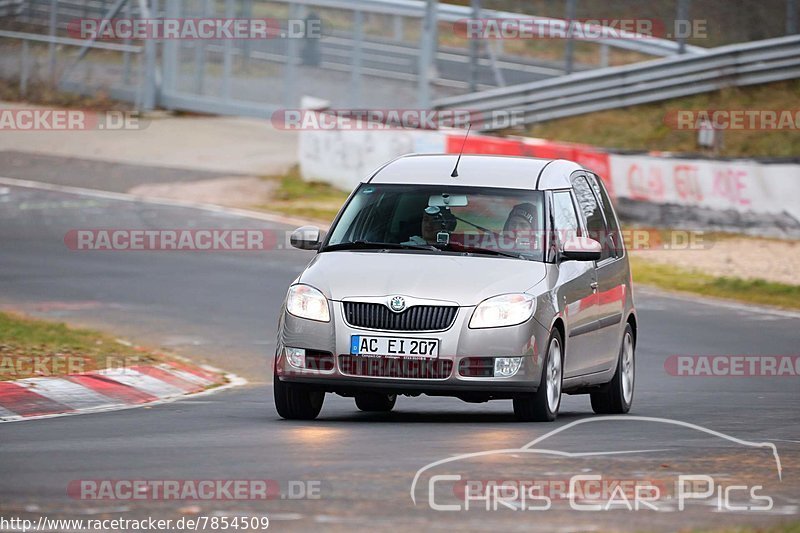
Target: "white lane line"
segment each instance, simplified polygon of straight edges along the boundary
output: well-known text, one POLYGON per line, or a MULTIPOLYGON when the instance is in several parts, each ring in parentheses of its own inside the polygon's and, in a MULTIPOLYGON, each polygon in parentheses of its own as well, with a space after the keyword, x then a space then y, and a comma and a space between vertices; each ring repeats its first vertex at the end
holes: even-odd
POLYGON ((14 381, 15 384, 22 386, 35 393, 74 409, 88 409, 116 405, 120 403, 85 386, 60 378, 50 377, 42 378, 28 378, 14 381))
POLYGON ((113 200, 138 203, 144 203, 174 207, 192 208, 215 213, 254 219, 292 226, 300 226, 310 224, 314 224, 327 231, 327 226, 305 219, 243 209, 233 208, 210 204, 180 200, 162 199, 139 196, 126 193, 118 193, 78 187, 51 184, 29 180, 24 180, 0 176, 0 185, 28 188, 113 200))
MULTIPOLYGON (((29 180, 25 180, 0 176, 0 185, 12 186, 67 193, 121 201, 146 203, 156 205, 191 208, 217 213, 272 222, 292 226, 315 224, 325 231, 328 227, 317 222, 305 219, 255 211, 187 201, 150 198, 123 193, 117 193, 85 188, 51 184, 29 180)), ((800 318, 800 313, 778 309, 723 300, 697 296, 664 290, 649 286, 638 286, 637 291, 684 301, 696 302, 708 305, 789 318, 800 318)))
POLYGON ((800 318, 800 313, 792 311, 742 303, 714 298, 699 296, 677 292, 673 292, 649 286, 637 286, 634 281, 635 292, 647 295, 668 298, 675 300, 725 308, 749 314, 752 313, 757 313, 785 318, 800 318))
POLYGON ((123 369, 108 369, 97 372, 100 374, 116 381, 160 398, 178 395, 185 394, 185 391, 175 386, 150 376, 144 374, 130 368, 123 369))

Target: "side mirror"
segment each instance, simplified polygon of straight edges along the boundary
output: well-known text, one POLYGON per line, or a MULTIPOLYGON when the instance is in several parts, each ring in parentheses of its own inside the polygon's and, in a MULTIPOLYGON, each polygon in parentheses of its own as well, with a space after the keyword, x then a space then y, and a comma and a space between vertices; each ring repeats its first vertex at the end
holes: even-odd
POLYGON ((595 261, 600 259, 602 251, 602 245, 597 241, 587 237, 573 237, 565 242, 561 254, 561 258, 565 260, 586 261, 595 261))
POLYGON ((293 247, 304 250, 318 250, 324 235, 316 226, 304 226, 295 230, 290 237, 290 243, 293 247))

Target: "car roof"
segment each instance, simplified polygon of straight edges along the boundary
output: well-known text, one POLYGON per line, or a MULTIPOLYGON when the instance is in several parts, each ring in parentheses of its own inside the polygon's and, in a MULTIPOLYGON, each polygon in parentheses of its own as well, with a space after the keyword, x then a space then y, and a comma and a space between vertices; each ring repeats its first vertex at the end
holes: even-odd
POLYGON ((461 185, 536 190, 571 188, 569 177, 575 171, 582 170, 581 166, 572 161, 508 156, 464 154, 458 166, 458 177, 450 177, 457 160, 458 154, 410 154, 396 158, 379 169, 364 181, 377 184, 461 185))

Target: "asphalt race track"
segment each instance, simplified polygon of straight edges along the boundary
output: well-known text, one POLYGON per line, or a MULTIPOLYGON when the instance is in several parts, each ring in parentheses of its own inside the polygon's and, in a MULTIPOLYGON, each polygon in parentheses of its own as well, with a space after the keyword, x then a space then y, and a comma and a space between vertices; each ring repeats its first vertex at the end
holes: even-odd
POLYGON ((142 344, 165 347, 246 377, 249 385, 178 402, 123 411, 0 424, 0 514, 4 516, 94 517, 269 516, 271 529, 522 530, 548 531, 655 530, 796 521, 800 515, 800 422, 798 377, 678 377, 664 370, 670 355, 754 354, 761 355, 799 354, 800 324, 797 314, 764 312, 643 291, 636 293, 640 320, 636 393, 632 417, 604 421, 591 414, 588 397, 566 397, 556 424, 514 423, 510 401, 471 405, 454 399, 400 397, 394 413, 377 415, 358 412, 352 399, 328 396, 319 420, 307 423, 280 420, 273 406, 269 366, 274 349, 276 318, 286 288, 313 254, 283 248, 254 252, 129 252, 69 250, 63 239, 70 229, 111 228, 253 228, 274 230, 281 246, 287 227, 203 210, 5 186, 0 190, 0 304, 50 318, 107 329, 142 344), (457 486, 432 481, 431 474, 459 475, 472 480, 528 480, 547 476, 557 480, 591 472, 619 480, 658 479, 667 484, 680 474, 712 476, 718 491, 732 484, 759 485, 773 500, 770 510, 754 510, 752 494, 720 512, 718 498, 694 499, 683 510, 672 500, 657 509, 577 511, 561 500, 545 511, 512 504, 487 509, 481 500, 468 510, 437 511, 428 504, 434 486, 434 502, 458 503, 457 486), (269 500, 166 501, 147 499, 100 501, 79 498, 67 490, 73 480, 273 480, 282 495, 269 500), (501 449, 505 452, 442 464, 421 473, 413 502, 410 493, 416 472, 430 463, 464 454, 501 449), (519 448, 556 428, 591 418, 536 445, 560 453, 526 453, 519 448), (782 465, 779 479, 772 451, 743 443, 774 443, 782 465), (668 420, 684 422, 737 438, 739 442, 668 420))

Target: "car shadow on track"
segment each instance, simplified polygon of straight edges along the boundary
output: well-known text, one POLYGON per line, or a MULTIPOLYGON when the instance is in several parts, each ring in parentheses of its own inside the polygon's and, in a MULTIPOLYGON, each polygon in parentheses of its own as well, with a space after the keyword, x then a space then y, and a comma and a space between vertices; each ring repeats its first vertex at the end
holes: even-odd
MULTIPOLYGON (((324 411, 317 419, 311 422, 305 421, 298 421, 305 424, 342 423, 366 423, 375 424, 386 423, 395 424, 400 423, 415 424, 464 424, 487 423, 503 423, 538 424, 527 422, 518 422, 514 416, 513 412, 497 412, 461 411, 455 412, 439 411, 435 412, 413 411, 394 411, 387 413, 372 413, 355 411, 351 413, 333 413, 326 415, 324 411)), ((556 422, 570 422, 593 414, 584 412, 560 412, 556 422)), ((298 423, 295 421, 291 421, 275 418, 275 420, 287 423, 298 423)), ((554 426, 550 424, 542 423, 543 428, 554 426)))

